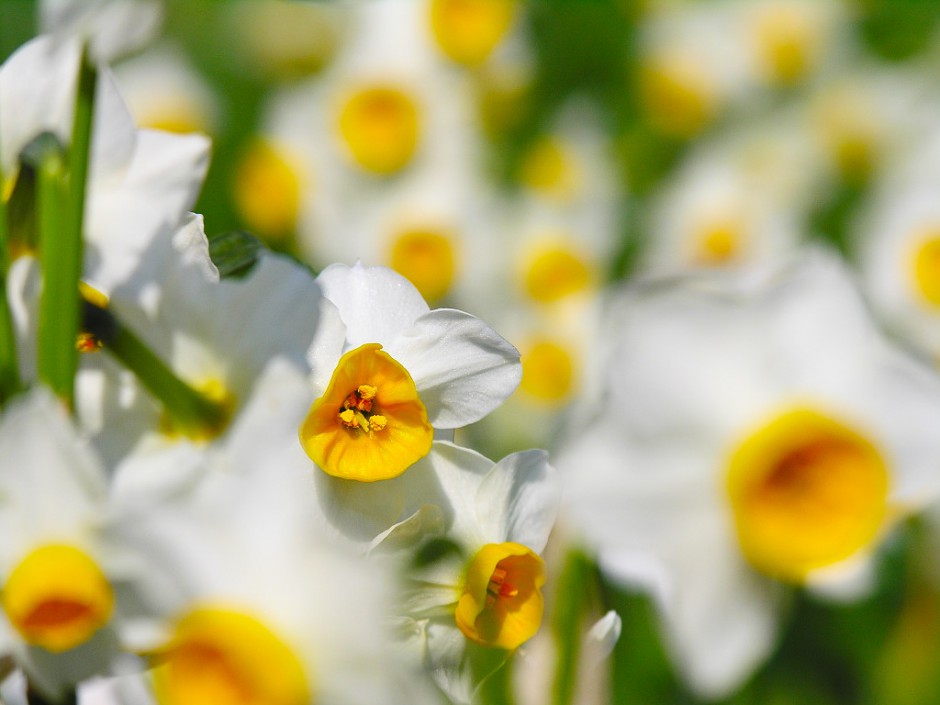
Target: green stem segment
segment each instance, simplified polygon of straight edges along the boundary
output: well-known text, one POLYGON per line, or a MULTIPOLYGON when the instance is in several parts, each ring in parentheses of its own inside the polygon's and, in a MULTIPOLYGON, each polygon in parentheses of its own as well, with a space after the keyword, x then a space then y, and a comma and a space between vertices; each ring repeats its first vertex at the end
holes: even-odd
POLYGON ((119 321, 107 310, 85 300, 84 305, 84 330, 89 333, 126 367, 131 370, 154 397, 160 401, 173 423, 173 428, 192 438, 212 438, 221 433, 227 425, 231 415, 230 411, 225 405, 212 401, 177 377, 133 332, 119 321))
POLYGON ((16 392, 20 385, 15 333, 11 314, 7 299, 7 287, 6 283, 9 266, 9 240, 7 204, 4 198, 5 180, 1 161, 0 163, 0 405, 2 405, 16 392))
POLYGON ((81 313, 78 285, 81 276, 83 252, 83 223, 92 134, 93 112, 97 73, 84 52, 80 64, 72 136, 66 165, 59 155, 43 157, 40 178, 40 258, 43 274, 43 287, 39 319, 39 346, 37 364, 39 377, 61 398, 71 406, 74 398, 74 381, 78 365, 76 343, 81 313))
POLYGON ((571 705, 574 701, 578 675, 578 664, 580 657, 583 619, 588 608, 591 595, 589 560, 578 549, 570 549, 565 558, 561 573, 558 579, 557 596, 552 626, 557 652, 557 662, 554 681, 552 702, 556 705, 571 705))

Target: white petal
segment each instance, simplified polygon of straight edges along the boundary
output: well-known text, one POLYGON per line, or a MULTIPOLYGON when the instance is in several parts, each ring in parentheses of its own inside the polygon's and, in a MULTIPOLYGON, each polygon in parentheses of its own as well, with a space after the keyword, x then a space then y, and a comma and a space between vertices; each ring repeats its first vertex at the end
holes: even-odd
POLYGON ((450 309, 437 309, 420 317, 388 348, 388 352, 411 373, 421 398, 427 408, 430 422, 434 427, 453 428, 464 426, 480 419, 502 403, 515 390, 522 376, 518 351, 484 322, 470 314, 450 309))
POLYGON ((613 650, 620 637, 622 629, 622 621, 620 617, 614 610, 610 610, 591 627, 586 637, 594 646, 594 656, 599 660, 607 657, 613 650))
POLYGON ((325 297, 334 303, 339 310, 341 319, 346 326, 348 346, 353 348, 365 343, 376 342, 388 347, 419 316, 427 312, 429 308, 415 287, 406 279, 392 270, 384 267, 364 267, 358 264, 353 267, 335 264, 323 270, 317 278, 325 297))
POLYGON ((539 554, 544 547, 555 521, 559 497, 553 469, 549 464, 547 451, 531 450, 512 454, 501 460, 483 478, 476 496, 478 516, 485 535, 492 536, 491 542, 512 541, 524 545, 539 554))
POLYGON ((97 61, 109 62, 140 49, 156 37, 160 30, 162 19, 162 4, 155 0, 42 0, 40 7, 41 32, 67 36, 77 36, 89 43, 92 56, 97 61))

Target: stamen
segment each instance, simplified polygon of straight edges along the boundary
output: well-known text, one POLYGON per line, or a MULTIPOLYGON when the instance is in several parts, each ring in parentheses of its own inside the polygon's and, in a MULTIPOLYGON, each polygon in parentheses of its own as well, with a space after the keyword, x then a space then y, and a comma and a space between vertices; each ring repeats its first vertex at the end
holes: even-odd
POLYGON ((361 430, 368 433, 370 438, 374 437, 375 432, 383 430, 387 424, 387 420, 385 416, 373 412, 373 404, 378 392, 378 386, 364 384, 358 386, 356 390, 347 395, 338 414, 341 423, 348 428, 361 430))
POLYGON ((76 338, 76 349, 81 353, 91 353, 100 351, 103 347, 103 343, 94 334, 87 332, 79 332, 76 338))

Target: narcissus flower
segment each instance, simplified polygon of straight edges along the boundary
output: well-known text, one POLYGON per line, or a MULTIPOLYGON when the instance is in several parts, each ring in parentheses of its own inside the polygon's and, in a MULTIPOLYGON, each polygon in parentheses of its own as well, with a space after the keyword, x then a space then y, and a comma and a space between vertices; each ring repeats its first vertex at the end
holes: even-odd
POLYGON ((653 582, 668 646, 691 685, 709 697, 729 693, 768 654, 773 644, 782 584, 839 589, 863 577, 883 536, 900 518, 937 497, 936 463, 940 442, 932 430, 940 421, 940 377, 888 344, 873 324, 842 264, 818 251, 773 276, 725 281, 705 277, 625 292, 607 318, 608 339, 592 395, 581 408, 583 423, 572 430, 558 460, 575 515, 599 550, 601 567, 622 580, 653 582))
POLYGON ((308 455, 325 473, 336 477, 368 482, 396 477, 429 451, 436 429, 454 429, 478 420, 504 401, 518 384, 520 375, 519 353, 484 322, 468 314, 452 309, 430 310, 415 288, 405 279, 388 268, 334 265, 323 271, 317 279, 325 298, 320 314, 320 325, 310 355, 317 397, 300 428, 300 441, 308 455))
POLYGON ((39 690, 56 699, 80 680, 105 671, 118 654, 113 628, 115 605, 113 542, 106 537, 107 494, 103 468, 66 418, 65 412, 51 394, 39 389, 5 407, 0 423, 0 528, 6 537, 0 550, 0 653, 11 655, 39 690))
POLYGON ((256 454, 248 446, 257 446, 257 435, 245 439, 245 452, 218 453, 208 460, 205 477, 196 490, 159 506, 130 506, 117 525, 129 548, 125 557, 137 600, 132 606, 136 619, 128 620, 122 633, 128 644, 152 656, 156 700, 165 705, 191 705, 208 702, 231 705, 253 702, 288 705, 338 701, 361 704, 410 702, 413 695, 407 679, 422 681, 419 675, 396 660, 383 629, 393 589, 381 570, 327 544, 317 529, 319 512, 308 474, 282 472, 272 460, 276 453, 256 454))
POLYGON ((440 492, 445 537, 457 548, 407 573, 403 605, 405 621, 412 626, 412 637, 420 643, 423 658, 436 683, 458 702, 468 702, 477 684, 469 671, 473 648, 515 650, 536 634, 542 623, 545 568, 540 553, 553 526, 557 502, 554 474, 544 451, 527 451, 511 455, 495 463, 471 450, 445 442, 436 442, 430 454, 413 468, 413 482, 421 481, 440 492))

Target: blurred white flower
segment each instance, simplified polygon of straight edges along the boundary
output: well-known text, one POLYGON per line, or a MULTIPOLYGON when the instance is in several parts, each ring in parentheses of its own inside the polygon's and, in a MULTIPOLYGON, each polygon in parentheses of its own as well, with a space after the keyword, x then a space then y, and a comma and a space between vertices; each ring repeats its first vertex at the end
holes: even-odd
POLYGON ((49 392, 39 388, 6 406, 0 422, 0 527, 5 538, 0 549, 0 581, 3 585, 0 625, 0 652, 14 657, 33 685, 50 698, 58 698, 90 675, 107 673, 119 655, 114 628, 114 582, 120 575, 113 541, 105 533, 108 519, 106 479, 101 465, 66 417, 65 411, 49 392))
POLYGON ((42 0, 39 5, 40 30, 58 37, 77 37, 88 44, 91 57, 94 61, 109 62, 140 49, 154 39, 161 29, 163 17, 163 2, 159 0, 42 0))
POLYGON ((727 281, 708 276, 626 291, 612 306, 592 394, 584 399, 579 418, 557 460, 574 514, 598 549, 602 567, 616 578, 652 584, 661 613, 666 643, 691 686, 713 698, 733 690, 772 649, 781 594, 778 583, 838 585, 851 582, 864 571, 882 536, 898 519, 934 500, 939 488, 935 470, 940 444, 932 430, 940 421, 940 378, 893 347, 877 331, 842 264, 818 251, 776 275, 727 281))

